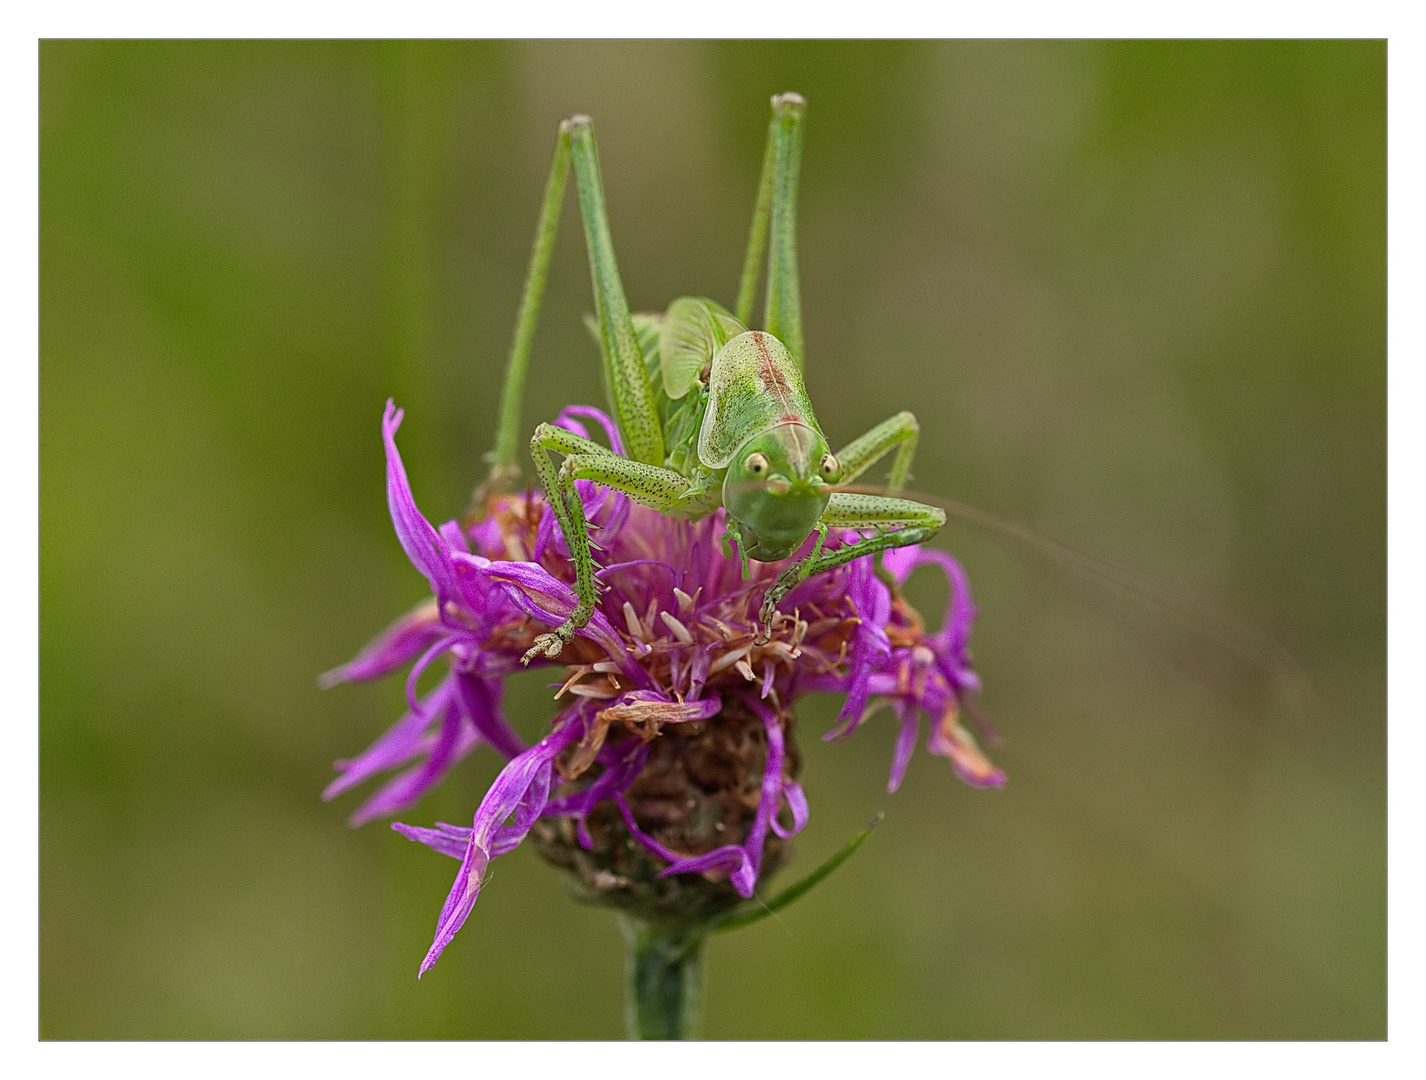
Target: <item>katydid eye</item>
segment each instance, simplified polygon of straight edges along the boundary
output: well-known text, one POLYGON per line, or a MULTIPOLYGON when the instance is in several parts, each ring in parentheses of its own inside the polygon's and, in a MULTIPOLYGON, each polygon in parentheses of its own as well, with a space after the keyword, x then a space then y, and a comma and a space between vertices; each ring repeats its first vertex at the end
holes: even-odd
POLYGON ((821 458, 820 467, 820 471, 823 478, 828 480, 832 480, 836 478, 840 471, 840 467, 837 461, 833 455, 829 453, 821 458))
POLYGON ((762 476, 769 470, 769 462, 765 455, 759 452, 754 452, 745 460, 745 466, 748 471, 755 476, 762 476))

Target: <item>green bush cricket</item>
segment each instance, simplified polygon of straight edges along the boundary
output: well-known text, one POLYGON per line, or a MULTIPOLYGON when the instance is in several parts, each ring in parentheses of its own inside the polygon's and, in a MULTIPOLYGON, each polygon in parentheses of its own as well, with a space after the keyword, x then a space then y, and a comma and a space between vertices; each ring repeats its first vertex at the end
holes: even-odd
POLYGON ((743 563, 785 561, 816 533, 813 551, 783 570, 765 596, 760 614, 765 641, 782 598, 806 577, 868 555, 929 540, 946 522, 943 509, 899 497, 838 489, 894 450, 888 486, 894 492, 906 483, 919 432, 914 415, 902 411, 833 454, 816 418, 802 380, 803 340, 796 255, 796 196, 805 100, 791 92, 772 98, 772 116, 735 311, 704 298, 677 298, 662 315, 631 314, 618 273, 605 205, 591 119, 577 115, 560 126, 509 361, 490 476, 476 496, 476 514, 487 497, 508 490, 519 474, 515 459, 522 391, 569 168, 573 165, 591 272, 605 387, 628 456, 548 423, 538 425, 530 444, 536 472, 568 545, 575 568, 577 605, 554 631, 538 636, 523 662, 542 655, 552 660, 589 620, 596 606, 599 586, 576 479, 593 480, 669 516, 698 519, 722 506, 728 514, 724 544, 735 543, 743 563), (768 262, 764 330, 749 329, 763 258, 768 262), (823 540, 831 527, 864 533, 862 541, 823 551, 823 540))

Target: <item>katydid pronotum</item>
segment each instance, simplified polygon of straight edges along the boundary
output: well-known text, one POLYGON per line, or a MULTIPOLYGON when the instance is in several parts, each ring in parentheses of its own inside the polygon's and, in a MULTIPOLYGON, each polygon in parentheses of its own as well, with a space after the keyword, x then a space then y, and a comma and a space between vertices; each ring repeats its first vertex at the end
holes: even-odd
POLYGON ((535 469, 568 545, 576 573, 577 605, 553 632, 539 635, 523 659, 554 658, 593 615, 599 588, 576 479, 592 480, 671 517, 698 519, 722 506, 727 511, 724 544, 735 543, 743 563, 785 561, 817 533, 812 551, 783 570, 766 593, 760 616, 767 636, 780 599, 806 577, 882 551, 929 540, 947 520, 941 508, 893 496, 836 490, 894 451, 888 489, 901 489, 908 477, 919 429, 911 412, 901 412, 832 454, 813 412, 802 380, 803 342, 795 241, 796 195, 805 100, 793 92, 772 98, 772 118, 735 311, 704 298, 680 297, 661 315, 631 314, 619 276, 604 201, 593 126, 588 116, 574 116, 560 125, 502 396, 498 438, 483 496, 507 490, 518 475, 515 457, 523 385, 569 169, 572 162, 591 271, 605 387, 628 457, 559 427, 542 422, 530 442, 535 469), (767 258, 765 329, 749 329, 762 263, 767 258), (831 528, 861 533, 861 541, 825 550, 822 543, 831 528))

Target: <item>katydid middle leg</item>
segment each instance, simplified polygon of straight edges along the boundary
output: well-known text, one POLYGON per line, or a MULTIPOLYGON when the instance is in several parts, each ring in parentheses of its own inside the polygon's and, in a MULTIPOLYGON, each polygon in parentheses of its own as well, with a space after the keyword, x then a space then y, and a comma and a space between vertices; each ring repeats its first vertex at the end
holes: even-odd
POLYGON ((536 472, 568 546, 576 575, 575 591, 578 604, 554 631, 539 635, 521 661, 527 664, 540 653, 553 660, 592 616, 598 601, 597 567, 590 548, 587 518, 574 480, 592 480, 665 514, 693 508, 689 496, 689 481, 679 473, 626 458, 586 438, 550 424, 538 425, 530 445, 536 472), (550 453, 564 454, 564 462, 556 469, 550 453))

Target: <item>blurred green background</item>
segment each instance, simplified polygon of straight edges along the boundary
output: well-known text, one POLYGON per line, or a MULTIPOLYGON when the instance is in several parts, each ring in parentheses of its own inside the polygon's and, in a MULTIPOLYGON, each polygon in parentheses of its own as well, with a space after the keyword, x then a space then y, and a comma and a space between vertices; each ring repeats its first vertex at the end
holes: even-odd
MULTIPOLYGON (((849 865, 785 915, 711 945, 706 1032, 713 1038, 1384 1038, 1385 1023, 1385 44, 1379 43, 45 43, 41 52, 41 1034, 48 1038, 620 1038, 622 946, 611 914, 577 906, 531 849, 500 860, 472 918, 431 975, 414 978, 456 865, 375 825, 347 828, 357 797, 319 801, 333 759, 357 753, 400 712, 400 681, 321 692, 313 684, 426 591, 394 540, 385 505, 378 417, 388 395, 408 410, 400 439, 419 503, 434 521, 455 516, 478 478, 557 121, 578 110, 596 117, 615 241, 632 304, 656 310, 684 292, 733 299, 772 92, 796 88, 809 99, 800 229, 810 392, 834 445, 908 406, 924 425, 915 487, 971 502, 1248 619, 1284 643, 1311 677, 1317 702, 1294 713, 1266 671, 1089 578, 953 522, 938 539, 967 563, 981 612, 974 643, 1008 786, 973 792, 921 750, 899 794, 885 795, 893 726, 885 716, 842 744, 820 743, 838 702, 809 700, 800 724, 812 816, 797 865, 809 869, 882 807, 887 821, 849 865)), ((594 352, 579 319, 592 304, 573 206, 566 209, 525 415, 530 427, 570 402, 603 403, 594 352)), ((403 820, 467 820, 498 764, 484 751, 403 820)), ((512 687, 511 718, 529 736, 551 715, 542 677, 512 687)), ((938 620, 945 587, 917 579, 912 597, 938 620)))

